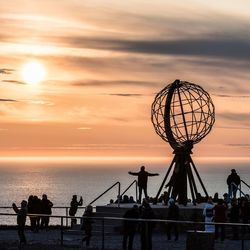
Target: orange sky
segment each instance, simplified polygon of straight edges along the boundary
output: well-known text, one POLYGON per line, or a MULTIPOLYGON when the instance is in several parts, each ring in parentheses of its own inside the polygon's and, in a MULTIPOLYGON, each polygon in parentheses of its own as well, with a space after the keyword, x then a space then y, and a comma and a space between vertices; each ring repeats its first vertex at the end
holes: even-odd
POLYGON ((132 0, 124 1, 105 0, 77 1, 69 0, 53 1, 49 0, 37 1, 30 0, 22 1, 12 0, 0 5, 0 20, 1 24, 0 37, 0 79, 1 83, 0 110, 1 117, 0 134, 0 144, 1 156, 123 156, 127 157, 134 156, 171 156, 172 149, 156 135, 150 119, 151 105, 157 92, 176 79, 197 83, 210 93, 216 108, 216 123, 210 134, 193 149, 196 156, 249 157, 250 149, 250 90, 249 77, 250 57, 249 14, 250 4, 245 1, 184 1, 169 1, 165 0, 147 1, 132 0), (46 72, 44 80, 35 86, 28 84, 22 77, 22 66, 31 61, 37 61, 43 65, 46 72))

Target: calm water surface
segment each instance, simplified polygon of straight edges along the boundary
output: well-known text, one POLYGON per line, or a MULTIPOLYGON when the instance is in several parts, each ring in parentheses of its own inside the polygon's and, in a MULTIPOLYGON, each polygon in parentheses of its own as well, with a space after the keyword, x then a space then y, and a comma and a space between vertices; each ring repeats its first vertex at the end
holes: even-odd
MULTIPOLYGON (((113 159, 87 159, 82 158, 76 159, 20 159, 16 160, 8 159, 0 160, 0 206, 9 206, 15 201, 18 205, 22 199, 26 199, 32 194, 41 197, 42 193, 46 193, 55 206, 69 206, 73 193, 83 197, 84 205, 88 204, 102 192, 117 181, 121 181, 121 192, 135 179, 133 176, 128 175, 128 171, 138 171, 141 165, 145 165, 148 172, 157 172, 161 175, 149 178, 148 187, 148 192, 150 196, 155 196, 171 162, 170 158, 152 159, 147 159, 143 161, 135 158, 127 160, 121 158, 113 159)), ((211 196, 217 191, 221 197, 227 191, 226 178, 230 172, 231 168, 235 168, 243 180, 250 184, 249 159, 235 160, 218 159, 202 160, 194 159, 197 168, 208 192, 211 196)), ((117 195, 117 189, 114 189, 98 200, 94 205, 107 204, 110 199, 115 199, 117 195)), ((132 188, 127 194, 135 196, 135 188, 132 188)), ((243 191, 250 193, 244 186, 243 191)))

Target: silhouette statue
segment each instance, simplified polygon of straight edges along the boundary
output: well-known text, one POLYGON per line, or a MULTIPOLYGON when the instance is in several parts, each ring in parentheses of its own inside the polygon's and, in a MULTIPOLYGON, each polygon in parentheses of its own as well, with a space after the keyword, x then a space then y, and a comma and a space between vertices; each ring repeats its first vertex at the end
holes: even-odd
POLYGON ((192 167, 195 172, 206 196, 208 195, 191 157, 193 145, 199 142, 210 132, 215 121, 215 117, 214 106, 208 93, 203 88, 198 85, 184 81, 176 80, 173 83, 168 85, 157 94, 152 105, 151 116, 151 120, 154 126, 156 133, 174 149, 174 158, 160 187, 156 197, 157 200, 173 166, 175 167, 169 182, 167 185, 169 196, 175 200, 178 198, 179 204, 187 205, 187 178, 189 181, 189 185, 191 192, 193 203, 196 204, 198 193, 192 170, 192 167))
POLYGON ((138 172, 127 172, 131 175, 138 176, 138 180, 139 194, 139 198, 138 202, 141 203, 142 191, 143 189, 145 197, 146 198, 148 197, 147 190, 147 185, 148 177, 154 176, 158 176, 160 174, 156 173, 150 173, 146 171, 145 170, 145 166, 141 166, 140 171, 138 172))

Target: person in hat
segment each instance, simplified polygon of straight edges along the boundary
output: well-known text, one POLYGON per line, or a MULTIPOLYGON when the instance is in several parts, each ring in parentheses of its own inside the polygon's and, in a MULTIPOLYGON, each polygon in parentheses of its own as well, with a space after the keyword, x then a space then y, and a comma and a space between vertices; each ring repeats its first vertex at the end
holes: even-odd
POLYGON ((240 184, 240 176, 237 174, 235 169, 232 169, 231 172, 232 173, 228 176, 227 180, 229 199, 234 198, 236 198, 236 195, 238 187, 240 184))
POLYGON ((18 234, 20 241, 20 245, 25 244, 26 244, 26 238, 24 232, 26 220, 27 210, 27 201, 23 200, 21 203, 21 208, 19 209, 14 202, 12 205, 13 209, 17 214, 17 220, 18 230, 18 234))

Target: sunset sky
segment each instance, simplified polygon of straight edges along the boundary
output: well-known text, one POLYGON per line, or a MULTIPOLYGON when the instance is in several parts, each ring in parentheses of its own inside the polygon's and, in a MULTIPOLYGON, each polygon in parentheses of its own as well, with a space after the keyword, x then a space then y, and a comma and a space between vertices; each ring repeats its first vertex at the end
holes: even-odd
POLYGON ((171 156, 173 150, 155 132, 150 119, 152 103, 157 92, 176 79, 197 83, 210 93, 216 109, 216 121, 211 133, 194 148, 194 155, 204 157, 249 157, 250 149, 250 26, 250 2, 244 0, 234 1, 229 0, 213 1, 194 0, 180 1, 156 0, 128 0, 124 1, 106 0, 19 0, 3 1, 0 7, 0 94, 0 112, 1 116, 0 133, 0 156, 88 156, 157 157, 171 156), (25 70, 26 64, 35 62, 40 65, 42 72, 38 71, 34 72, 29 68, 25 70), (29 81, 29 76, 42 74, 40 81, 29 81))

